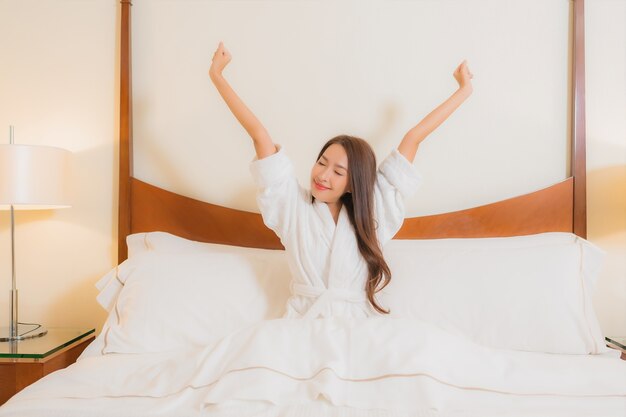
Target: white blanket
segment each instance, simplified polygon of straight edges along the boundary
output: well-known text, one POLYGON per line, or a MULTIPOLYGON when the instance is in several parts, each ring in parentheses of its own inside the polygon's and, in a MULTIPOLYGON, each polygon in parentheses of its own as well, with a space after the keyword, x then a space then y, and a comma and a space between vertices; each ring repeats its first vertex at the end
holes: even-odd
POLYGON ((111 354, 100 357, 87 357, 25 389, 0 409, 0 417, 23 416, 81 415, 85 416, 150 415, 247 415, 438 416, 590 416, 623 417, 626 413, 626 363, 613 355, 560 355, 490 349, 452 335, 432 325, 414 320, 382 318, 356 319, 327 318, 314 320, 286 319, 266 321, 235 333, 204 349, 151 354, 111 354))

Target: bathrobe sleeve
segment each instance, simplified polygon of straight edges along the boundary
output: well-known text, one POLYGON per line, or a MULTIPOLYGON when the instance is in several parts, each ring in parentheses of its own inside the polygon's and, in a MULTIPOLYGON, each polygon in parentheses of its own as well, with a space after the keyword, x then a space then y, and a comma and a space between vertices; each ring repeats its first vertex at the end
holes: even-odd
POLYGON ((377 174, 377 180, 374 193, 377 227, 377 233, 380 244, 383 245, 393 237, 401 227, 404 220, 405 209, 404 200, 414 194, 421 183, 422 177, 413 165, 395 148, 391 153, 380 165, 377 174))
POLYGON ((287 239, 292 230, 297 217, 298 202, 303 198, 301 188, 298 183, 292 163, 280 145, 276 145, 278 150, 277 152, 260 160, 256 158, 250 163, 250 169, 257 188, 257 202, 265 225, 274 231, 285 245, 287 239))

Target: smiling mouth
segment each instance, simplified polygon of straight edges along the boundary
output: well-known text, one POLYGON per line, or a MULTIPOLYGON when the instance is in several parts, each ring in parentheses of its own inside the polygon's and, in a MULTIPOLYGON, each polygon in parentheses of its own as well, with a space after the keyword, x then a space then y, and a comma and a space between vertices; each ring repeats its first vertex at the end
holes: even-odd
POLYGON ((321 185, 316 182, 314 182, 314 184, 315 188, 321 191, 326 190, 330 189, 329 188, 321 185))

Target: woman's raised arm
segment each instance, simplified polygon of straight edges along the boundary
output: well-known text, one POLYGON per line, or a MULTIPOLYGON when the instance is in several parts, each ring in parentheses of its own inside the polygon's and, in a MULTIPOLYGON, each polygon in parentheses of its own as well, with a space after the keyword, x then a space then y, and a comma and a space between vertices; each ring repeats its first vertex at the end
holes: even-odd
POLYGON ((220 41, 218 48, 214 54, 209 72, 210 77, 213 83, 233 114, 251 137, 253 141, 256 153, 258 159, 262 159, 275 153, 277 149, 265 128, 252 112, 244 103, 235 92, 223 76, 222 72, 224 68, 231 60, 231 55, 220 41))
POLYGON ((453 74, 459 85, 459 89, 446 100, 420 121, 417 125, 407 132, 398 147, 398 151, 408 160, 412 162, 415 157, 419 144, 433 131, 441 124, 471 95, 472 91, 471 79, 473 76, 469 71, 466 61, 463 61, 456 69, 453 74))

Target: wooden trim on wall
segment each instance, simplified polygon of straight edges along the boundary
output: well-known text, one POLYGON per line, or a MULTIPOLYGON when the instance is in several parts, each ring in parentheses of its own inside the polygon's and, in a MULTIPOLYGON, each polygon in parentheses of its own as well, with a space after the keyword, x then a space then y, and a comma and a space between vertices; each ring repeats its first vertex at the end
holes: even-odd
POLYGON ((167 232, 191 240, 239 246, 272 249, 283 249, 281 242, 274 232, 265 226, 260 214, 219 206, 176 194, 133 178, 132 183, 132 191, 131 208, 133 213, 142 213, 133 219, 131 233, 159 231, 167 232))
POLYGON ((517 236, 548 232, 571 232, 573 209, 573 177, 538 191, 485 205, 454 212, 405 219, 403 226, 394 238, 400 239, 472 238, 483 237, 498 237, 517 236))
POLYGON ((127 258, 127 251, 126 238, 131 232, 132 214, 130 206, 131 202, 131 184, 130 180, 133 174, 132 149, 132 108, 131 37, 131 2, 127 0, 121 0, 120 70, 120 121, 119 144, 119 183, 118 228, 118 262, 121 262, 127 258))
MULTIPOLYGON (((482 206, 454 212, 405 219, 403 226, 394 238, 401 239, 492 237, 519 236, 547 232, 571 232, 573 210, 573 177, 538 191, 482 206)), ((131 233, 162 231, 196 241, 270 249, 283 249, 281 242, 273 232, 265 226, 260 214, 218 206, 176 194, 133 178, 131 208, 133 213, 142 213, 133 220, 131 233)))
POLYGON ((584 44, 585 40, 584 23, 584 0, 574 0, 574 20, 573 24, 574 38, 572 67, 572 149, 571 168, 574 179, 574 204, 573 233, 583 238, 587 237, 586 181, 586 124, 585 101, 585 51, 584 44))

